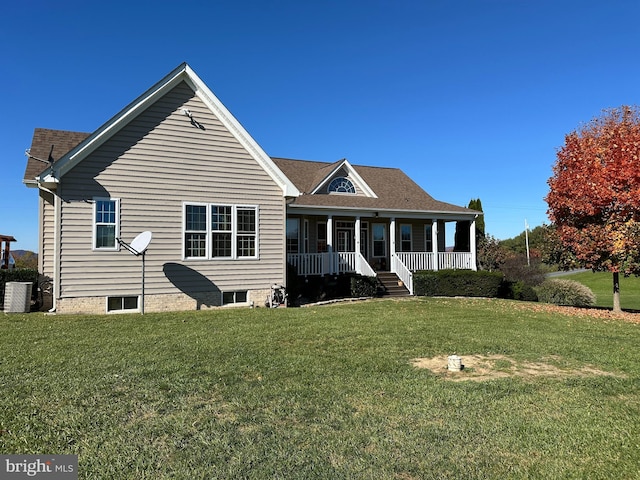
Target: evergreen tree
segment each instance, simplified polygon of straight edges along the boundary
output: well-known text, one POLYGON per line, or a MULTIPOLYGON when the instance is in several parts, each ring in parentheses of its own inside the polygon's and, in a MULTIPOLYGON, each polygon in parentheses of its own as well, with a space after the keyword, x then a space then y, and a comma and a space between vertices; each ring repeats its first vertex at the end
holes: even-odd
MULTIPOLYGON (((476 217, 476 233, 477 237, 485 237, 485 224, 484 215, 476 217)), ((480 198, 470 200, 468 207, 470 209, 478 211, 483 212, 482 205, 480 198)))

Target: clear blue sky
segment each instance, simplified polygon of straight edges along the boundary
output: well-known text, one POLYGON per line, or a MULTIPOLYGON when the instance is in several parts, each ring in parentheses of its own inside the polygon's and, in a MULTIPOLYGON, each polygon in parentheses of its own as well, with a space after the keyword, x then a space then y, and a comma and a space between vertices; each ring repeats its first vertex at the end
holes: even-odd
POLYGON ((640 90, 640 2, 589 0, 400 0, 334 1, 292 0, 258 1, 70 1, 23 0, 4 3, 0 17, 2 109, 0 135, 2 170, 0 193, 0 233, 17 237, 12 249, 37 250, 37 192, 21 184, 34 127, 91 132, 185 60, 238 119, 269 155, 331 162, 346 157, 351 163, 400 167, 436 199, 464 206, 473 198, 482 199, 487 233, 504 240, 523 232, 525 218, 532 228, 547 221, 544 198, 556 152, 568 133, 610 107, 639 104, 640 90))

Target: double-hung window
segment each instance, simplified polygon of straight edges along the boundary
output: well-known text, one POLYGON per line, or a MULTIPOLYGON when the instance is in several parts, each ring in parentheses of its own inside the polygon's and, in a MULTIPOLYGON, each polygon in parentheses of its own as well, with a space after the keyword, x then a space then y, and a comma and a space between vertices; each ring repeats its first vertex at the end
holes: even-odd
POLYGON ((211 204, 196 204, 184 203, 184 258, 189 259, 221 259, 258 258, 258 206, 211 204))
POLYGON ((386 242, 386 225, 382 224, 373 224, 373 257, 385 257, 387 249, 386 242))
POLYGON ((256 207, 246 207, 236 207, 236 256, 240 258, 252 258, 256 257, 256 240, 257 232, 256 227, 257 223, 256 212, 256 207))
POLYGON ((406 252, 410 252, 412 249, 412 226, 409 224, 402 224, 400 227, 400 240, 401 240, 400 244, 401 250, 399 251, 406 252))
POLYGON ((328 251, 327 236, 327 222, 317 222, 317 253, 323 253, 328 251))
POLYGON ((119 235, 119 199, 98 198, 94 200, 94 217, 93 248, 96 250, 117 250, 117 243, 116 239, 119 235))
POLYGON ((207 205, 185 205, 185 227, 184 246, 185 252, 184 254, 186 258, 207 258, 207 205))
POLYGON ((299 238, 300 222, 300 218, 287 218, 286 223, 286 252, 289 254, 297 254, 300 250, 299 246, 300 242, 299 238))
POLYGON ((425 251, 428 252, 432 252, 433 250, 433 239, 432 234, 433 236, 432 224, 426 224, 425 227, 425 251))
POLYGON ((232 257, 232 238, 233 234, 232 225, 232 213, 233 207, 229 205, 211 205, 211 256, 215 258, 228 257, 232 257))

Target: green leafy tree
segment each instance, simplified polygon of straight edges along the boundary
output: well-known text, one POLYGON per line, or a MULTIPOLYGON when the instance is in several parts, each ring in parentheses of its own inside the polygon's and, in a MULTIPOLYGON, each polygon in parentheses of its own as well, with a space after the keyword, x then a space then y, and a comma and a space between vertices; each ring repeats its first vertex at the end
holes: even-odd
MULTIPOLYGON (((526 254, 526 250, 527 234, 525 230, 522 233, 510 239, 503 240, 500 242, 503 247, 512 252, 526 254)), ((540 251, 545 241, 545 226, 538 226, 528 232, 529 250, 531 251, 535 250, 540 251)))
POLYGON ((493 271, 500 270, 501 266, 505 263, 507 256, 507 251, 502 247, 497 239, 487 234, 479 241, 477 248, 477 258, 478 268, 481 270, 493 271))

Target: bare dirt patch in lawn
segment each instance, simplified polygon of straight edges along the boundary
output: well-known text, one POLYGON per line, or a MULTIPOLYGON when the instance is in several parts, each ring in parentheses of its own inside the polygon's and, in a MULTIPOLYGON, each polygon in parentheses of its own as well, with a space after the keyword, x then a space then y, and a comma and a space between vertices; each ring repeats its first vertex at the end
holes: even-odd
POLYGON ((605 375, 609 376, 624 377, 619 374, 602 370, 590 365, 585 365, 578 367, 560 367, 559 364, 563 363, 561 357, 550 357, 539 362, 530 362, 518 361, 504 355, 461 355, 463 368, 459 371, 448 371, 448 356, 439 356, 431 358, 419 358, 411 360, 412 365, 417 368, 423 368, 428 369, 442 378, 453 381, 483 381, 500 378, 513 377, 534 377, 543 376, 558 377, 581 376, 598 376, 605 375))

